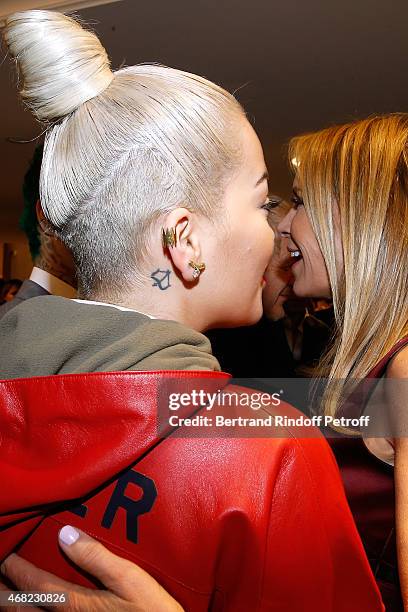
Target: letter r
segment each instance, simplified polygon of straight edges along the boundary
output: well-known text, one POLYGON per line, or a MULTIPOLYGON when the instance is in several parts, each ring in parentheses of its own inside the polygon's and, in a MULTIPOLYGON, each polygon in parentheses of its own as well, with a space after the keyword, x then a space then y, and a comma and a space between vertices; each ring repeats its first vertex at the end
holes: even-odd
POLYGON ((118 479, 116 486, 103 517, 101 525, 106 528, 110 529, 115 518, 117 511, 120 507, 126 510, 126 535, 128 540, 137 543, 138 539, 138 520, 139 516, 150 511, 154 503, 157 496, 157 490, 153 480, 133 470, 129 470, 118 479), (130 482, 142 488, 143 494, 142 498, 136 501, 125 495, 126 488, 130 482))

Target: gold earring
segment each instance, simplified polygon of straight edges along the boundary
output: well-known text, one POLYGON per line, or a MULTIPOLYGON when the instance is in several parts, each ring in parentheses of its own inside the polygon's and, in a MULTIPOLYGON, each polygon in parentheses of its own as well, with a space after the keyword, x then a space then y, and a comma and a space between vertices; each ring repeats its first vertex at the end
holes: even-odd
POLYGON ((195 279, 199 277, 202 271, 203 271, 207 268, 206 267, 204 263, 196 263, 190 260, 188 265, 192 268, 193 268, 193 278, 195 279))
POLYGON ((177 242, 177 238, 175 228, 165 228, 167 229, 162 228, 161 230, 161 234, 162 244, 164 248, 176 246, 177 242))

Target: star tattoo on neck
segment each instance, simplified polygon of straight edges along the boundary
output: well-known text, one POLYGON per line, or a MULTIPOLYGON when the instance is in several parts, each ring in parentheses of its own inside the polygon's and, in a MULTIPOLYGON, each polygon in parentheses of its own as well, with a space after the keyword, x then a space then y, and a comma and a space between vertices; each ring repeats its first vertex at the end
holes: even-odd
POLYGON ((156 287, 163 291, 171 287, 170 282, 170 278, 171 270, 162 270, 158 268, 158 269, 151 274, 151 278, 155 281, 151 286, 156 287))

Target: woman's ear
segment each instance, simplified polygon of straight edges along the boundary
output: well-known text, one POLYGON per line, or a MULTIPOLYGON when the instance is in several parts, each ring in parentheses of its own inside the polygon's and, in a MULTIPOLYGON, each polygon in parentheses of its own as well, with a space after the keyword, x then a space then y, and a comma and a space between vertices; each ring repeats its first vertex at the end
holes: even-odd
POLYGON ((163 220, 162 235, 162 246, 172 261, 174 267, 178 270, 184 281, 191 282, 195 281, 200 274, 192 264, 199 266, 203 272, 201 257, 201 244, 200 229, 197 216, 186 208, 177 208, 169 213, 163 220))

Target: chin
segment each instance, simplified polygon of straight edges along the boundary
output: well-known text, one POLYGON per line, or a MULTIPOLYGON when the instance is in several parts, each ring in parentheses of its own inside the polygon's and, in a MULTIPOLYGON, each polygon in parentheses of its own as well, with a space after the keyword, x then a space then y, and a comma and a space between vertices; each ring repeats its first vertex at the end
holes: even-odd
POLYGON ((241 310, 241 316, 238 318, 229 322, 228 327, 243 327, 255 325, 262 317, 263 311, 262 302, 260 304, 248 311, 244 314, 241 310))
POLYGON ((248 317, 246 321, 240 324, 242 326, 249 326, 254 325, 259 322, 263 315, 263 310, 262 303, 260 303, 259 307, 253 310, 251 314, 248 317))
POLYGON ((224 316, 220 317, 210 325, 209 324, 208 329, 227 328, 245 327, 256 324, 261 318, 263 314, 263 310, 261 302, 258 306, 252 308, 252 310, 248 309, 245 313, 241 308, 237 313, 241 316, 233 318, 231 310, 224 316))

